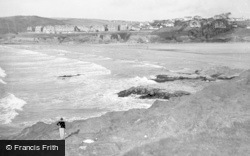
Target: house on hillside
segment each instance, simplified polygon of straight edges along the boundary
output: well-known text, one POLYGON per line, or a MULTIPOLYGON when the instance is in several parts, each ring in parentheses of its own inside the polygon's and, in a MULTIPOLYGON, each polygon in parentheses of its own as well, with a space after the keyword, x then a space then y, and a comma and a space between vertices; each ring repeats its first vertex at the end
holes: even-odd
POLYGON ((36 26, 35 29, 35 33, 42 33, 43 31, 43 26, 36 26))
POLYGON ((131 25, 129 28, 130 31, 140 31, 141 29, 142 28, 138 25, 131 25))
POLYGON ((214 19, 229 19, 229 17, 231 14, 229 11, 228 13, 224 13, 217 15, 214 16, 214 19))
POLYGON ((192 20, 189 22, 189 26, 193 28, 200 28, 201 26, 201 22, 197 20, 192 20))
POLYGON ((92 30, 95 32, 101 32, 105 31, 105 27, 102 25, 94 25, 93 27, 92 25, 92 30))
POLYGON ((215 20, 213 18, 210 18, 206 19, 206 24, 210 24, 215 20))
POLYGON ((221 15, 216 15, 212 18, 216 20, 217 19, 223 19, 223 16, 221 15))
POLYGON ((202 20, 202 17, 197 15, 192 18, 195 20, 202 20))
POLYGON ((75 32, 76 26, 68 25, 56 25, 55 28, 55 32, 58 33, 70 33, 75 32))
POLYGON ((170 20, 166 20, 168 21, 165 21, 162 25, 166 27, 174 27, 174 22, 170 20))
POLYGON ((35 28, 33 27, 27 27, 27 32, 34 32, 35 30, 35 28))
POLYGON ((120 26, 120 31, 124 31, 128 30, 128 25, 127 24, 123 24, 121 25, 120 26))
POLYGON ((217 20, 219 21, 215 21, 214 26, 214 28, 217 28, 226 29, 227 27, 223 21, 217 20))
POLYGON ((235 18, 231 18, 227 20, 229 21, 227 22, 236 22, 235 18))
POLYGON ((185 18, 176 18, 174 19, 172 20, 174 21, 185 21, 185 18))
POLYGON ((91 25, 90 27, 89 25, 89 32, 95 32, 97 31, 93 28, 95 27, 91 25))
POLYGON ((230 25, 235 28, 239 26, 238 25, 236 21, 234 20, 236 19, 229 18, 231 19, 227 19, 229 25, 230 25))
POLYGON ((75 26, 71 25, 67 25, 64 27, 64 31, 67 33, 70 33, 75 32, 75 26))
POLYGON ((152 25, 148 26, 148 29, 151 30, 155 30, 160 29, 158 27, 154 26, 150 26, 152 25))
POLYGON ((107 30, 110 31, 118 31, 118 26, 112 25, 107 25, 107 30))
POLYGON ((55 28, 56 27, 52 26, 48 25, 50 26, 44 26, 43 31, 43 33, 52 34, 56 33, 55 32, 55 28))
POLYGON ((184 19, 184 21, 189 21, 193 19, 193 17, 191 16, 186 16, 182 19, 184 19))
POLYGON ((246 21, 248 19, 240 18, 235 18, 235 21, 246 21))
POLYGON ((89 32, 90 29, 88 27, 84 26, 75 26, 79 29, 76 29, 80 31, 78 32, 89 32))

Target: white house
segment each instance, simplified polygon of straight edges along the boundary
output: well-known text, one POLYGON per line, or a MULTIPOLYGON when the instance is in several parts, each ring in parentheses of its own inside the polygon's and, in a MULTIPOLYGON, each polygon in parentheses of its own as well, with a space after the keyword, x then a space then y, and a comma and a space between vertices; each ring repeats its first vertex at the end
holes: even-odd
POLYGON ((35 28, 35 32, 38 33, 42 33, 43 31, 43 27, 41 26, 36 26, 35 28))
POLYGON ((189 22, 189 26, 193 28, 200 28, 201 26, 201 25, 200 21, 196 20, 192 20, 189 22))
POLYGON ((45 26, 43 29, 43 33, 52 34, 56 33, 55 32, 55 28, 56 27, 52 26, 48 25, 50 26, 45 26))

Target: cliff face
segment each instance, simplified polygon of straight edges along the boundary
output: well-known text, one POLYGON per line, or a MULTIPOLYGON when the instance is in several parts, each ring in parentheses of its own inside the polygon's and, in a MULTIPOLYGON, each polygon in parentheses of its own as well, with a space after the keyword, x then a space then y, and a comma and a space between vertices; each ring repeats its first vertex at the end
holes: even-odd
MULTIPOLYGON (((124 155, 128 156, 137 155, 157 156, 174 155, 250 155, 250 70, 245 72, 238 77, 228 81, 214 83, 193 95, 172 99, 167 102, 157 101, 148 109, 137 109, 120 112, 111 112, 99 117, 81 121, 75 121, 70 123, 66 123, 67 128, 66 147, 66 154, 69 156, 86 155, 124 155)), ((40 122, 30 127, 26 128, 18 135, 10 138, 11 139, 59 139, 58 129, 55 124, 46 124, 40 122)))

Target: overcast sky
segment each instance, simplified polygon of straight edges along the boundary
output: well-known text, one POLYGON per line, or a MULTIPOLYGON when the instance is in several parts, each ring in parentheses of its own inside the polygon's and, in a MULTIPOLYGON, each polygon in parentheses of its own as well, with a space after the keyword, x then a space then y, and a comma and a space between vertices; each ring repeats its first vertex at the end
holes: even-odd
POLYGON ((36 15, 44 17, 61 17, 84 18, 106 19, 111 20, 113 19, 118 20, 127 20, 146 21, 150 21, 156 19, 161 19, 176 18, 180 17, 189 16, 200 15, 204 17, 208 17, 225 12, 231 12, 233 17, 243 17, 250 18, 250 0, 0 0, 0 16, 2 17, 6 16, 25 15, 36 15))

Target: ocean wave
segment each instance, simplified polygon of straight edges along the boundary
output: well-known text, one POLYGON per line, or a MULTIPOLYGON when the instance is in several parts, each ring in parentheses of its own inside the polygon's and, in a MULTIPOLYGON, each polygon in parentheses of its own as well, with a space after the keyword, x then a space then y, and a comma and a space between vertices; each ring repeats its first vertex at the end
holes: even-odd
POLYGON ((195 70, 188 68, 180 68, 182 69, 170 70, 169 71, 169 72, 174 73, 186 73, 186 74, 190 73, 194 73, 195 71, 195 70))
POLYGON ((67 116, 67 114, 64 115, 51 118, 43 118, 37 121, 26 121, 19 124, 19 126, 21 126, 26 127, 31 126, 37 123, 38 122, 42 122, 47 124, 51 124, 56 122, 60 120, 63 116, 64 121, 71 122, 81 120, 85 120, 90 118, 99 117, 104 114, 108 112, 99 112, 97 113, 96 113, 88 115, 86 113, 86 115, 82 117, 72 116, 71 117, 67 116))
POLYGON ((0 77, 6 77, 7 74, 5 73, 5 69, 4 71, 0 66, 0 77))
MULTIPOLYGON (((0 66, 0 77, 6 77, 7 74, 5 73, 5 69, 4 71, 0 66)), ((6 82, 1 79, 0 78, 0 83, 4 84, 8 84, 6 82)))
POLYGON ((155 68, 166 68, 163 66, 159 65, 145 62, 142 62, 142 63, 134 65, 134 66, 138 67, 142 67, 155 68))
POLYGON ((25 101, 16 97, 15 95, 8 93, 4 98, 0 99, 0 123, 5 124, 11 123, 12 120, 18 115, 18 111, 22 111, 22 107, 27 103, 25 101))
POLYGON ((38 52, 30 50, 21 50, 20 52, 23 54, 35 55, 44 56, 49 56, 49 55, 38 52))
POLYGON ((94 80, 90 79, 85 81, 86 85, 85 84, 84 89, 89 92, 87 92, 78 100, 76 100, 75 93, 72 93, 72 97, 70 99, 77 101, 78 102, 73 103, 74 107, 77 108, 91 108, 106 109, 112 111, 122 111, 137 108, 148 108, 155 101, 151 99, 150 100, 146 99, 143 100, 138 98, 132 97, 128 97, 122 98, 118 97, 117 93, 128 88, 143 85, 151 85, 156 84, 156 82, 145 77, 140 77, 136 76, 138 77, 130 78, 113 79, 99 80, 94 80))
POLYGON ((6 82, 1 79, 0 78, 0 83, 4 84, 8 84, 6 82))
POLYGON ((156 82, 147 78, 148 77, 140 77, 136 76, 136 77, 128 79, 129 83, 137 85, 143 85, 156 84, 156 82))
POLYGON ((107 75, 112 74, 110 70, 100 65, 94 63, 81 61, 77 59, 68 58, 64 57, 57 56, 53 56, 39 52, 28 50, 17 50, 18 54, 21 54, 21 57, 28 55, 26 61, 19 62, 15 62, 16 69, 23 70, 25 70, 26 75, 31 75, 28 77, 23 78, 22 82, 49 81, 57 81, 59 76, 70 75, 82 75, 78 77, 73 77, 66 80, 70 80, 70 82, 76 82, 83 81, 87 78, 91 77, 92 76, 107 75))

